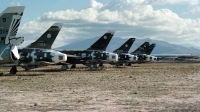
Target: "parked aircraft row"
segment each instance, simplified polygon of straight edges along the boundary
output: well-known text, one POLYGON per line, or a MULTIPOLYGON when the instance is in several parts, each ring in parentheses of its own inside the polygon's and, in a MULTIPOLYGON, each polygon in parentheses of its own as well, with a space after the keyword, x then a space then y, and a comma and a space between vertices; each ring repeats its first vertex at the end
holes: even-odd
POLYGON ((106 63, 118 66, 125 65, 130 65, 133 63, 141 63, 156 60, 156 57, 150 55, 150 54, 155 46, 155 44, 151 44, 151 46, 149 42, 146 42, 133 52, 129 53, 128 52, 136 38, 131 38, 126 41, 121 47, 112 52, 107 52, 106 49, 115 32, 111 30, 107 32, 86 50, 63 50, 59 51, 51 48, 58 34, 62 27, 63 23, 56 23, 51 26, 45 33, 34 42, 27 46, 18 50, 16 46, 20 44, 24 41, 24 37, 16 37, 17 32, 25 6, 16 6, 14 7, 9 7, 2 12, 0 16, 1 24, 2 34, 0 30, 0 34, 1 41, 0 48, 0 62, 1 66, 8 66, 12 67, 10 71, 11 74, 17 74, 17 66, 20 66, 26 70, 37 68, 43 66, 52 65, 50 64, 62 65, 61 69, 64 70, 68 69, 68 65, 72 65, 71 68, 75 68, 77 64, 83 64, 87 66, 92 67, 103 66, 104 63, 106 63))

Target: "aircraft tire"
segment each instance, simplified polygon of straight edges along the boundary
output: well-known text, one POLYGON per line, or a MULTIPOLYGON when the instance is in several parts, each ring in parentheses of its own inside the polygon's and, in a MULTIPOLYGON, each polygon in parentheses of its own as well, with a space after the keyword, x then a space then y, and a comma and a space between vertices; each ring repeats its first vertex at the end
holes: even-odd
POLYGON ((12 67, 10 71, 10 74, 16 74, 17 73, 17 69, 16 66, 14 67, 12 67))

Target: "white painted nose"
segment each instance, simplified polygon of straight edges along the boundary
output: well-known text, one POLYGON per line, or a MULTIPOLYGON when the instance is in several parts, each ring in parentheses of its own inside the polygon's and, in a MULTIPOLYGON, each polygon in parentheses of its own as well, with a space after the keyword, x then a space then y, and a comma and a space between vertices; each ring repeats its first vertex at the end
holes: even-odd
POLYGON ((67 61, 67 55, 63 53, 59 52, 55 52, 57 53, 54 52, 54 56, 53 56, 52 60, 55 64, 56 63, 67 61))
POLYGON ((129 55, 130 58, 129 59, 130 61, 134 61, 134 57, 136 56, 132 55, 129 55))
POLYGON ((118 61, 118 55, 114 53, 109 53, 109 61, 118 61))

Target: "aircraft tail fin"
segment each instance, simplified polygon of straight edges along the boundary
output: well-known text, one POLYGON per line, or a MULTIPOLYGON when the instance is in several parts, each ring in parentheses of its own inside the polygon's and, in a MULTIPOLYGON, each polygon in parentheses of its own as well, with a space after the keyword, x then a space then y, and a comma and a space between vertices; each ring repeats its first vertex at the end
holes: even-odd
POLYGON ((156 45, 155 43, 152 43, 149 47, 147 51, 146 52, 147 55, 150 55, 156 45))
POLYGON ((63 25, 62 23, 54 23, 47 31, 34 42, 27 46, 27 48, 40 48, 47 49, 51 49, 52 45, 53 44, 55 40, 63 25))
POLYGON ((17 43, 17 45, 21 44, 24 40, 23 37, 16 38, 16 33, 17 35, 18 28, 20 24, 21 19, 25 8, 25 6, 12 6, 14 7, 9 7, 4 10, 0 15, 0 43, 3 44, 11 44, 16 45, 17 43))
POLYGON ((112 52, 117 53, 128 53, 128 52, 130 49, 132 45, 135 40, 135 38, 131 38, 129 39, 120 47, 114 51, 112 52))
POLYGON ((135 51, 131 52, 131 54, 146 54, 147 49, 148 50, 150 43, 148 42, 144 42, 141 46, 136 49, 135 51))
POLYGON ((107 32, 100 38, 92 45, 86 50, 104 50, 105 51, 107 46, 108 46, 109 43, 115 32, 116 31, 111 30, 107 32))

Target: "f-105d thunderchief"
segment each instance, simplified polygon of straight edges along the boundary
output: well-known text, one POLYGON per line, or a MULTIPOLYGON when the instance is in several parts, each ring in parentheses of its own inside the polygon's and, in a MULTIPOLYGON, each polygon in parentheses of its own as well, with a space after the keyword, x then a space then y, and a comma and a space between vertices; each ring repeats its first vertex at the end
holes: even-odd
POLYGON ((134 63, 138 61, 138 57, 135 55, 130 54, 128 53, 130 48, 131 48, 132 45, 135 40, 135 38, 131 38, 129 39, 120 47, 114 51, 113 52, 118 54, 119 59, 117 63, 116 62, 116 66, 123 66, 125 63, 126 66, 130 66, 132 62, 133 63, 134 63))
POLYGON ((37 40, 26 47, 25 48, 19 49, 19 53, 21 57, 19 61, 19 63, 15 64, 16 63, 7 64, 8 66, 12 66, 12 68, 10 71, 11 74, 16 74, 17 70, 17 66, 20 66, 26 70, 32 69, 44 66, 55 64, 62 62, 68 61, 67 60, 67 55, 58 51, 51 49, 50 48, 54 41, 58 34, 61 29, 62 25, 61 23, 55 23, 37 40), (48 43, 52 43, 52 44, 50 44, 48 43))
MULTIPOLYGON (((98 65, 101 66, 104 64, 102 63, 116 63, 118 60, 118 55, 114 53, 108 52, 107 53, 106 48, 108 45, 115 32, 113 31, 108 31, 101 37, 92 45, 86 50, 63 50, 60 52, 67 54, 76 56, 74 57, 68 57, 67 63, 72 64, 71 68, 76 68, 76 64, 82 64, 90 67, 97 68, 98 65)), ((61 69, 64 70, 65 70, 69 67, 67 65, 63 65, 61 69)))
POLYGON ((26 7, 22 6, 16 6, 12 7, 9 7, 4 10, 0 15, 0 64, 3 64, 12 62, 16 62, 18 61, 20 57, 18 51, 17 45, 21 44, 24 40, 24 38, 22 37, 16 37, 16 34, 18 30, 18 27, 20 23, 21 18, 23 14, 24 8, 26 7))

